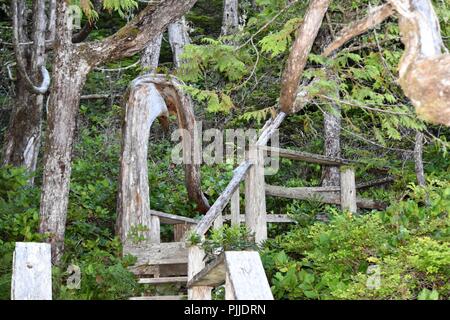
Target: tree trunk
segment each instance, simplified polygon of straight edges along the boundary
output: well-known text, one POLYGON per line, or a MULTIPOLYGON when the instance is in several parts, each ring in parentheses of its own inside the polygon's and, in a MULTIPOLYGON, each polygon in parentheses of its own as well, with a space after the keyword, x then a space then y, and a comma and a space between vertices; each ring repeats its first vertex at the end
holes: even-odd
POLYGON ((331 0, 312 0, 304 17, 303 22, 300 27, 290 53, 283 75, 281 88, 280 103, 281 111, 288 113, 292 112, 300 79, 307 61, 308 54, 309 54, 331 0))
MULTIPOLYGON (((42 94, 36 94, 30 91, 26 85, 25 79, 18 73, 16 85, 16 100, 15 107, 11 115, 10 122, 6 136, 3 160, 3 165, 24 166, 31 173, 35 172, 41 140, 41 122, 44 97, 42 94)), ((34 16, 32 34, 33 44, 31 50, 31 56, 23 57, 28 63, 26 70, 31 80, 36 83, 41 81, 41 68, 45 63, 45 45, 46 25, 45 4, 45 0, 35 1, 33 6, 34 16)), ((26 21, 24 21, 26 7, 25 2, 18 1, 18 14, 19 42, 25 42, 26 38, 25 33, 26 21)), ((31 178, 31 183, 33 183, 33 178, 31 178)))
POLYGON ((222 30, 222 35, 231 35, 237 32, 239 25, 239 7, 238 0, 224 0, 224 4, 222 30))
POLYGON ((148 73, 155 73, 159 63, 160 54, 162 39, 162 32, 159 36, 155 37, 155 39, 149 43, 148 44, 144 50, 141 57, 141 66, 146 69, 148 73))
MULTIPOLYGON (((149 198, 150 194, 148 180, 148 165, 147 161, 148 141, 152 124, 157 117, 162 116, 168 119, 168 110, 165 102, 155 85, 142 80, 146 78, 139 77, 131 85, 128 100, 125 107, 125 117, 122 135, 121 168, 119 179, 118 206, 118 216, 116 224, 116 231, 124 243, 130 235, 144 237, 154 243, 160 243, 160 227, 159 218, 151 215, 149 198)), ((173 51, 175 67, 179 67, 181 60, 180 56, 185 44, 189 42, 184 17, 178 21, 169 25, 169 40, 173 51)), ((162 33, 147 45, 141 58, 141 65, 147 69, 148 74, 155 73, 158 66, 162 39, 162 33)))
POLYGON ((415 167, 415 171, 418 184, 418 185, 422 186, 426 186, 426 182, 424 172, 422 156, 423 152, 423 142, 424 136, 422 132, 418 132, 416 133, 415 142, 414 155, 415 167))
MULTIPOLYGON (((341 157, 340 135, 341 129, 341 111, 339 105, 332 103, 332 112, 325 112, 324 116, 325 156, 339 158, 341 157)), ((322 186, 336 186, 340 185, 340 168, 335 166, 323 166, 322 173, 322 186)))
POLYGON ((177 70, 181 65, 182 61, 181 57, 183 53, 185 46, 190 43, 190 39, 188 31, 188 26, 184 17, 174 23, 170 24, 168 28, 169 40, 172 49, 174 65, 177 70))
POLYGON ((54 47, 54 60, 52 76, 53 81, 49 103, 48 124, 44 162, 43 181, 40 212, 40 232, 47 234, 52 246, 52 261, 57 264, 60 260, 63 251, 71 168, 71 155, 74 136, 76 116, 78 111, 81 90, 85 82, 86 77, 90 70, 99 64, 131 56, 140 51, 172 22, 179 18, 195 4, 196 0, 163 0, 155 4, 150 3, 124 27, 113 35, 101 41, 77 44, 72 44, 72 35, 68 27, 68 4, 64 1, 57 1, 56 14, 56 27, 54 47))
POLYGON ((165 103, 154 84, 143 83, 138 79, 132 83, 125 108, 125 115, 122 138, 121 167, 119 179, 117 232, 124 243, 130 235, 130 231, 134 236, 138 235, 156 243, 160 242, 159 236, 160 234, 158 217, 153 217, 150 213, 147 154, 150 129, 155 119, 162 115, 168 116, 168 111, 165 103))
MULTIPOLYGON (((49 233, 49 240, 52 245, 52 262, 59 263, 64 247, 64 238, 70 181, 72 148, 81 91, 90 68, 86 61, 73 54, 70 31, 63 34, 57 31, 55 43, 55 57, 52 76, 53 82, 51 89, 47 118, 48 124, 46 135, 46 147, 44 159, 44 168, 40 210, 41 219, 40 224, 40 233, 49 233)), ((57 30, 64 28, 66 7, 65 1, 60 1, 57 6, 58 15, 57 30)))

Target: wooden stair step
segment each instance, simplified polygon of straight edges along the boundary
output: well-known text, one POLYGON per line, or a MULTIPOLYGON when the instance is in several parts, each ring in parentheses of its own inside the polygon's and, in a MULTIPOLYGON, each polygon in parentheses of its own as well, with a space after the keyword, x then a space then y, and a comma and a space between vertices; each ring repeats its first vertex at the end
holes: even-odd
POLYGON ((176 283, 187 283, 189 277, 185 276, 179 276, 177 277, 169 277, 149 278, 140 278, 138 282, 140 284, 157 284, 176 283))
POLYGON ((187 263, 188 253, 185 242, 181 242, 161 243, 157 244, 145 241, 136 244, 131 242, 125 242, 123 250, 125 254, 129 254, 135 256, 137 259, 135 266, 148 265, 175 264, 183 264, 187 263))
POLYGON ((171 295, 173 296, 168 295, 166 296, 148 296, 132 297, 128 299, 131 300, 185 300, 187 299, 187 295, 171 295))

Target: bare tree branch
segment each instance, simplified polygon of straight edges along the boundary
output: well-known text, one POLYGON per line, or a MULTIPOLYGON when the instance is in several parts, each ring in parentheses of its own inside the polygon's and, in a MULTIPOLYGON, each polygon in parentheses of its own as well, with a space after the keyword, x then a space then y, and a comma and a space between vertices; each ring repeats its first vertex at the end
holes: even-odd
POLYGON ((391 16, 394 12, 392 5, 388 3, 377 7, 369 11, 366 17, 352 23, 342 29, 332 43, 329 44, 323 51, 322 56, 328 57, 332 53, 341 47, 347 42, 353 38, 366 32, 370 29, 378 25, 391 16))
POLYGON ((290 113, 293 107, 300 79, 307 61, 307 57, 311 50, 313 44, 323 20, 325 14, 331 1, 329 0, 315 0, 310 2, 310 4, 303 21, 299 29, 285 68, 282 80, 280 102, 281 110, 286 113, 290 113))

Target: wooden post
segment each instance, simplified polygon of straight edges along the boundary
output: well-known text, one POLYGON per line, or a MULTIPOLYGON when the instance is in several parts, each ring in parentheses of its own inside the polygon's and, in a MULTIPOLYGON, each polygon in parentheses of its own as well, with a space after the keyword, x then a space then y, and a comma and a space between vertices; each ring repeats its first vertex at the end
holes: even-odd
POLYGON ((223 217, 224 216, 220 215, 215 219, 213 227, 214 229, 218 229, 222 227, 223 227, 223 217))
POLYGON ((346 167, 341 169, 341 210, 345 211, 349 211, 353 213, 357 212, 356 188, 355 181, 355 173, 354 168, 346 167))
POLYGON ((191 226, 190 224, 185 223, 181 223, 179 224, 174 224, 173 226, 174 238, 174 242, 178 242, 183 241, 183 239, 187 231, 190 230, 191 226))
POLYGON ((230 276, 228 272, 226 272, 225 285, 225 300, 236 300, 235 294, 234 293, 234 289, 231 281, 230 276))
POLYGON ((249 152, 249 159, 253 164, 246 177, 245 186, 245 210, 246 224, 250 231, 255 234, 255 242, 259 243, 267 239, 266 203, 265 190, 264 167, 264 158, 263 151, 256 146, 251 144, 249 152))
POLYGON ((240 224, 240 198, 239 187, 233 194, 231 200, 230 206, 231 216, 231 225, 234 226, 239 226, 240 224))
POLYGON ((255 251, 225 251, 226 276, 225 293, 226 300, 273 300, 273 296, 269 285, 259 253, 255 251))
POLYGON ((23 243, 17 242, 14 253, 13 258, 11 293, 11 300, 52 300, 51 246, 46 243, 23 243))
MULTIPOLYGON (((205 267, 204 258, 205 255, 203 250, 199 246, 193 245, 188 248, 188 281, 190 280, 199 272, 205 267)), ((188 300, 211 300, 212 298, 211 293, 213 288, 208 286, 195 286, 188 290, 188 300)))

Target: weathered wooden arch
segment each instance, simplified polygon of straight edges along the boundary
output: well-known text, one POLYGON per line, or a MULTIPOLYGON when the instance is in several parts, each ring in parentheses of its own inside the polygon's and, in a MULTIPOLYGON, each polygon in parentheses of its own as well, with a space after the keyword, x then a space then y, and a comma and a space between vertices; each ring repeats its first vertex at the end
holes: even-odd
MULTIPOLYGON (((121 165, 119 178, 116 232, 124 243, 130 233, 136 232, 154 242, 160 242, 159 218, 151 215, 149 199, 149 193, 147 163, 147 156, 149 135, 152 124, 158 118, 167 126, 169 113, 177 115, 179 128, 185 130, 180 130, 183 143, 183 159, 195 157, 194 143, 190 143, 195 131, 195 117, 190 97, 182 91, 180 82, 173 77, 169 78, 163 75, 145 75, 133 80, 125 96, 125 111, 123 127, 122 148, 120 161, 121 165), (132 229, 137 226, 145 226, 148 230, 132 229)), ((208 211, 209 204, 201 189, 200 170, 200 165, 192 159, 184 162, 185 176, 185 182, 189 198, 197 204, 198 211, 204 213, 208 211)))

